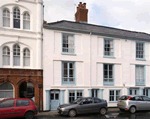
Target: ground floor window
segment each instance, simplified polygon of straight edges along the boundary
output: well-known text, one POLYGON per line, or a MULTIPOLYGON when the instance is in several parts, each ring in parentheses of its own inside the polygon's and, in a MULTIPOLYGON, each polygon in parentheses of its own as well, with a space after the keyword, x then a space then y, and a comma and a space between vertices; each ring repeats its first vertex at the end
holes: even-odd
POLYGON ((91 90, 92 92, 92 97, 98 97, 98 89, 93 89, 91 90))
POLYGON ((0 84, 0 99, 7 98, 13 98, 13 87, 11 83, 7 82, 0 84))
POLYGON ((69 103, 72 102, 78 98, 83 97, 83 91, 81 90, 70 90, 69 93, 69 103))
POLYGON ((138 95, 139 93, 139 89, 129 89, 129 95, 138 95))
POLYGON ((111 102, 112 101, 113 102, 118 101, 120 96, 121 96, 121 90, 109 90, 109 101, 111 102))
POLYGON ((143 89, 143 95, 148 96, 150 95, 147 93, 149 93, 149 89, 143 89))

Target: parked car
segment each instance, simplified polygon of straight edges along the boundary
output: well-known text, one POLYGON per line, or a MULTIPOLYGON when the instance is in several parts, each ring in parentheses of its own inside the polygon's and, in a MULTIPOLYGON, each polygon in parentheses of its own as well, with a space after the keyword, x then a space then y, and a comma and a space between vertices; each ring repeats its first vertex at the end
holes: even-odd
POLYGON ((19 117, 25 117, 27 119, 33 119, 34 115, 36 115, 38 111, 37 108, 37 107, 31 99, 25 98, 13 98, 9 99, 5 99, 0 102, 0 118, 4 118, 19 117))
POLYGON ((146 96, 136 95, 123 95, 123 96, 119 98, 117 105, 118 108, 122 111, 126 110, 132 112, 130 113, 134 113, 138 110, 150 110, 150 98, 146 96))
POLYGON ((59 114, 65 115, 69 115, 70 117, 74 117, 78 114, 85 113, 100 113, 101 115, 105 115, 107 112, 108 107, 107 106, 107 101, 97 98, 89 97, 85 97, 87 98, 79 98, 71 103, 70 104, 66 104, 58 106, 58 108, 57 109, 59 114))

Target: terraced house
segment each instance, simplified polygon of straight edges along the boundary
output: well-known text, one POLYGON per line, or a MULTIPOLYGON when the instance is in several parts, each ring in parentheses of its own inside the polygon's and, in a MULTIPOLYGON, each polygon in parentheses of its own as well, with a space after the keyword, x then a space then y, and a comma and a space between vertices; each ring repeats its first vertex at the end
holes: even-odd
POLYGON ((121 95, 127 94, 134 95, 140 94, 150 96, 150 74, 149 76, 150 68, 150 34, 143 33, 108 27, 90 24, 89 25, 87 17, 88 13, 85 2, 83 5, 80 1, 80 4, 78 5, 76 15, 75 13, 76 20, 75 22, 62 20, 57 22, 44 24, 43 46, 43 75, 44 79, 43 84, 43 102, 44 110, 56 110, 59 104, 68 103, 80 97, 87 97, 89 96, 102 98, 108 101, 108 106, 117 106, 116 103, 118 99, 121 95))
POLYGON ((25 97, 32 98, 35 102, 38 107, 39 110, 42 110, 43 102, 43 93, 42 95, 43 90, 42 88, 43 84, 43 80, 42 59, 42 37, 43 15, 43 4, 42 0, 0 0, 0 100, 4 99, 5 98, 14 98, 25 97))

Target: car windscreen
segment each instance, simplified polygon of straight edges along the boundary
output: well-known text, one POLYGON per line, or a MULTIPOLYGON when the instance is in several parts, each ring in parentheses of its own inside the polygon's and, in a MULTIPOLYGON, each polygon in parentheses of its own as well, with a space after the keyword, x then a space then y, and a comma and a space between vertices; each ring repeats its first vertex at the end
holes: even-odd
POLYGON ((75 100, 71 103, 76 104, 78 103, 83 99, 79 98, 75 100))

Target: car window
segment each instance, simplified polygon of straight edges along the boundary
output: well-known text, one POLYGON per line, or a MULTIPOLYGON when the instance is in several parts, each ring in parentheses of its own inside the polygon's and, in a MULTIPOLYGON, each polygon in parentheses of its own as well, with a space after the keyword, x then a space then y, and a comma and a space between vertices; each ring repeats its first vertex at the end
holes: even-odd
POLYGON ((127 100, 129 96, 123 96, 119 98, 121 99, 119 100, 127 100))
POLYGON ((15 100, 7 100, 0 103, 0 108, 13 107, 14 105, 15 100))
POLYGON ((149 98, 145 96, 143 96, 143 100, 146 101, 150 101, 150 98, 149 98))
POLYGON ((135 99, 137 101, 142 101, 143 100, 141 96, 136 96, 135 99))
POLYGON ((93 103, 93 99, 91 98, 86 98, 82 100, 83 104, 89 104, 93 103))
POLYGON ((29 105, 29 101, 27 100, 17 100, 16 106, 28 106, 29 105))
POLYGON ((100 103, 102 101, 100 99, 94 98, 94 103, 100 103))

